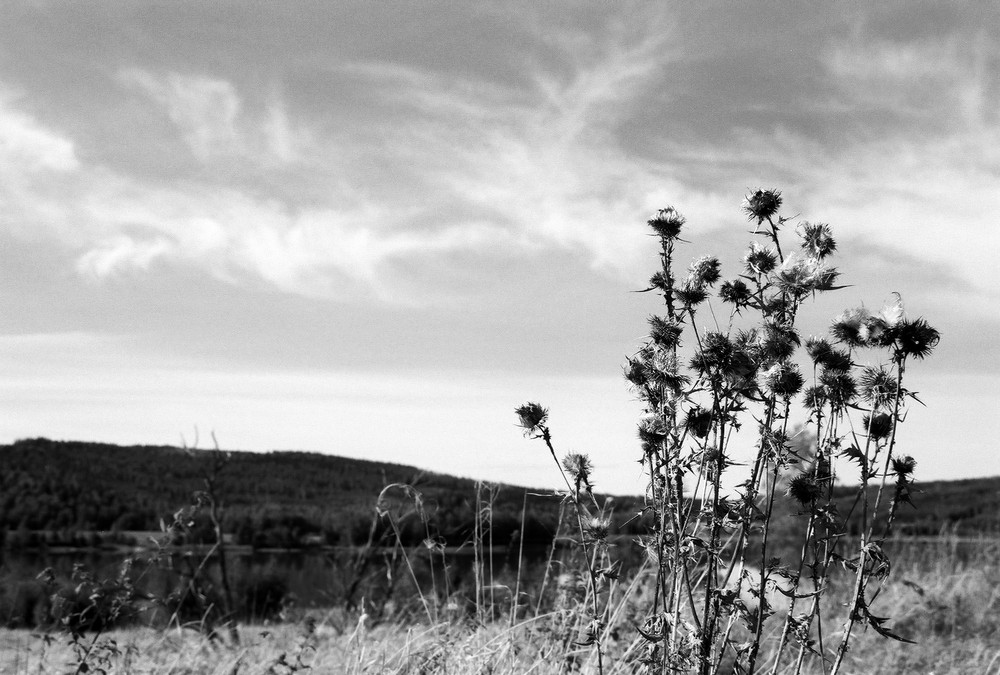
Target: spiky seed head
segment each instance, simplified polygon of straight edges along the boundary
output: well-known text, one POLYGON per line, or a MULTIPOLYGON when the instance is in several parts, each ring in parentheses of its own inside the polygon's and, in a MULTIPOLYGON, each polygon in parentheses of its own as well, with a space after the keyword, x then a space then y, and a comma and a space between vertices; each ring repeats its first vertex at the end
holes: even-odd
POLYGON ((866 324, 871 318, 870 312, 864 307, 845 310, 835 318, 830 331, 835 340, 853 347, 862 347, 867 345, 867 334, 862 335, 866 324))
POLYGON ((821 385, 816 385, 806 389, 803 400, 803 404, 806 409, 813 410, 817 410, 823 407, 828 401, 825 388, 821 385))
POLYGON ((777 252, 757 242, 752 242, 749 247, 747 252, 743 259, 744 265, 749 274, 754 274, 767 275, 777 267, 778 258, 777 252))
POLYGON ((721 264, 717 257, 711 256, 703 256, 693 261, 690 265, 688 270, 689 278, 698 282, 703 285, 712 286, 718 281, 721 275, 721 264))
POLYGON ((892 418, 889 414, 883 413, 879 413, 872 416, 864 416, 863 423, 870 437, 874 439, 883 439, 888 437, 892 430, 892 418))
POLYGON ((651 413, 643 416, 638 423, 638 433, 639 437, 644 443, 657 444, 663 441, 667 434, 667 428, 663 419, 660 415, 651 413))
POLYGON ((758 345, 761 358, 768 362, 774 362, 786 360, 792 356, 797 348, 801 343, 801 339, 794 328, 780 325, 774 322, 767 322, 760 333, 758 345))
POLYGON ((796 500, 803 506, 808 506, 814 503, 821 497, 822 493, 821 487, 817 484, 809 474, 801 473, 793 478, 789 483, 786 494, 796 500))
POLYGON ((544 408, 541 404, 533 402, 529 402, 515 409, 515 413, 519 419, 518 425, 525 429, 525 435, 533 434, 538 432, 547 420, 548 414, 548 409, 544 408))
POLYGON ((896 397, 898 391, 896 377, 893 372, 882 366, 876 367, 866 367, 862 372, 859 382, 862 397, 876 409, 881 409, 889 407, 896 397))
POLYGON ((589 481, 592 470, 592 463, 588 456, 582 453, 570 452, 562 459, 562 465, 565 470, 573 479, 577 484, 581 483, 589 485, 589 481))
POLYGON ((656 216, 646 222, 664 242, 672 240, 677 238, 685 222, 684 217, 679 214, 673 207, 667 207, 658 211, 656 216))
POLYGON ((841 371, 823 370, 820 375, 819 382, 824 389, 826 399, 839 408, 850 404, 857 395, 857 384, 849 373, 841 371))
POLYGON ((777 190, 773 189, 758 189, 745 197, 743 209, 747 213, 749 221, 756 220, 759 225, 765 220, 772 217, 776 214, 782 203, 781 193, 777 190))
POLYGON ((623 369, 624 375, 629 382, 636 387, 643 387, 647 382, 646 367, 640 357, 626 359, 626 364, 623 369))
POLYGON ((802 240, 802 249, 809 255, 818 259, 823 259, 836 251, 836 244, 829 225, 824 223, 817 223, 803 222, 799 227, 799 233, 802 240))
POLYGON ((679 339, 683 330, 682 326, 677 322, 666 318, 653 315, 649 317, 650 333, 650 338, 660 346, 669 350, 679 346, 679 339))
POLYGON ((610 525, 610 519, 601 517, 595 516, 589 519, 586 524, 586 529, 591 538, 598 541, 602 541, 606 539, 609 533, 610 525))
POLYGON ((927 357, 939 343, 941 334, 923 318, 913 320, 902 319, 890 330, 890 337, 896 348, 897 360, 901 357, 913 357, 921 360, 927 357))
POLYGON ((719 291, 719 296, 722 301, 734 305, 737 310, 747 306, 752 297, 752 293, 746 283, 738 279, 736 280, 724 282, 719 291))
POLYGON ((915 469, 916 461, 912 456, 907 455, 900 457, 894 457, 892 463, 893 471, 897 476, 904 477, 911 475, 915 469))
POLYGON ((774 395, 783 399, 789 399, 800 392, 804 384, 804 378, 796 364, 788 362, 778 362, 762 374, 763 387, 774 395))
POLYGON ((697 438, 706 438, 710 432, 713 418, 711 410, 697 406, 688 411, 684 423, 686 428, 697 438))
POLYGON ((705 285, 695 280, 689 278, 685 280, 680 289, 677 289, 675 293, 679 301, 685 306, 690 308, 698 305, 706 300, 708 295, 705 285))

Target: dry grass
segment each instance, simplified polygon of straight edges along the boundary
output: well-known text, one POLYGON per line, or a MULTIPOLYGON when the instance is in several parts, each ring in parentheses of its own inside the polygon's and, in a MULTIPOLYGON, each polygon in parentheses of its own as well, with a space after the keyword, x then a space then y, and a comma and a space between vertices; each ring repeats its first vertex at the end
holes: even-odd
MULTIPOLYGON (((196 674, 255 675, 300 672, 362 674, 446 673, 460 675, 476 673, 545 675, 568 672, 596 673, 593 649, 572 644, 584 630, 585 613, 572 608, 523 621, 510 628, 504 621, 483 626, 470 620, 456 620, 433 625, 393 623, 369 627, 365 621, 336 612, 309 620, 271 626, 240 626, 240 645, 191 631, 117 630, 99 638, 98 645, 115 647, 95 650, 88 664, 112 674, 192 675, 196 674)), ((863 674, 915 673, 1000 675, 1000 569, 993 546, 985 548, 966 562, 959 562, 947 548, 915 567, 898 569, 880 595, 879 609, 893 618, 896 631, 918 642, 912 645, 887 640, 870 631, 857 634, 844 665, 844 672, 863 674)), ((67 635, 0 630, 0 674, 73 673, 78 662, 67 635)), ((628 597, 618 625, 607 631, 605 673, 629 673, 637 671, 636 633, 627 610, 628 597)), ((775 644, 779 621, 774 621, 761 660, 768 665, 766 646, 775 644)), ((823 673, 818 659, 805 672, 823 673)))

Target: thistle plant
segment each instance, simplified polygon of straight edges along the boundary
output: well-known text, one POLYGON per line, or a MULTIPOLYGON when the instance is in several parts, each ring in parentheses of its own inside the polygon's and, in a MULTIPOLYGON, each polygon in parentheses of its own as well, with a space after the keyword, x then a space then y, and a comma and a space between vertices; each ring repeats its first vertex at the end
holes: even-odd
MULTIPOLYGON (((798 222, 779 214, 784 199, 776 189, 759 189, 747 195, 743 208, 752 226, 752 238, 737 275, 724 281, 718 257, 697 258, 681 273, 676 262, 686 219, 673 208, 661 209, 648 223, 658 248, 660 265, 645 290, 662 296, 663 312, 650 316, 648 338, 624 366, 625 376, 645 410, 637 428, 645 472, 646 514, 652 526, 641 542, 648 555, 652 593, 644 596, 644 620, 638 630, 635 652, 646 673, 799 672, 815 663, 832 674, 841 671, 851 638, 860 624, 890 638, 902 640, 872 608, 892 566, 884 546, 899 506, 910 501, 914 460, 897 449, 898 431, 916 394, 903 387, 907 366, 930 355, 940 336, 923 318, 909 319, 898 296, 878 314, 862 308, 848 310, 834 319, 828 336, 803 338, 797 325, 802 310, 816 295, 838 290, 839 271, 829 263, 838 248, 830 226, 822 223, 798 222), (823 602, 841 567, 850 571, 851 600, 847 609, 823 602), (838 512, 835 487, 850 467, 860 473, 851 509, 838 512), (791 509, 797 530, 795 545, 776 540, 779 517, 791 509), (847 522, 857 523, 858 539, 846 538, 847 522), (750 457, 743 449, 747 435, 754 439, 750 457), (800 438, 810 438, 809 451, 802 451, 800 438), (711 307, 715 299, 726 312, 711 307)), ((531 402, 516 410, 527 435, 542 439, 562 472, 569 498, 577 509, 581 547, 587 547, 585 523, 591 466, 572 454, 560 461, 553 448, 545 408, 531 402)), ((602 629, 596 591, 597 576, 591 564, 595 637, 599 652, 602 629)))

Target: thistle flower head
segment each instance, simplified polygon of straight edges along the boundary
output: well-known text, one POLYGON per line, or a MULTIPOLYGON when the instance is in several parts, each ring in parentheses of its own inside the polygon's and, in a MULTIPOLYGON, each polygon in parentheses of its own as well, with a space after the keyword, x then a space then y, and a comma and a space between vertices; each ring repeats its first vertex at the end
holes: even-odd
POLYGON ((901 457, 894 457, 892 461, 892 467, 893 471, 897 476, 904 477, 912 474, 916 465, 916 461, 912 456, 906 455, 901 457))
POLYGON ((570 452, 562 459, 562 466, 568 474, 578 486, 582 484, 588 486, 590 485, 590 477, 592 470, 592 464, 588 456, 580 453, 570 452))
POLYGON ((752 293, 746 284, 742 280, 738 279, 737 280, 724 282, 719 291, 719 297, 725 302, 733 305, 737 311, 747 306, 752 297, 752 293))
POLYGON ((706 409, 700 406, 697 406, 688 411, 684 423, 685 427, 697 438, 706 438, 710 432, 713 418, 711 410, 706 409))
POLYGON ((669 350, 679 346, 679 339, 683 330, 682 326, 676 321, 666 318, 653 315, 649 317, 648 321, 650 326, 650 338, 661 347, 669 350))
POLYGON ((866 367, 860 377, 861 396, 876 409, 888 408, 897 396, 898 390, 896 376, 882 365, 877 367, 866 367))
POLYGON ((839 408, 849 405, 857 395, 857 384, 849 373, 841 371, 825 370, 820 374, 819 382, 823 389, 826 400, 839 408))
POLYGON ((782 203, 781 193, 777 190, 773 189, 759 189, 747 195, 744 202, 743 209, 747 214, 749 220, 756 220, 759 225, 765 220, 772 217, 776 214, 782 203))
POLYGON ((640 439, 645 443, 658 444, 667 436, 667 429, 664 421, 660 415, 650 413, 641 418, 638 424, 638 434, 640 439))
POLYGON ((790 358, 801 343, 801 339, 794 328, 769 321, 764 324, 763 329, 759 336, 758 343, 761 358, 768 362, 782 361, 790 358))
POLYGON ((673 207, 667 207, 658 211, 655 217, 647 221, 649 225, 664 242, 678 237, 685 220, 673 207))
POLYGON ((696 353, 691 362, 691 367, 707 375, 717 374, 732 382, 745 379, 753 376, 757 367, 749 351, 741 346, 733 343, 725 334, 714 332, 705 333, 702 343, 702 349, 696 353))
POLYGON ((869 334, 865 326, 872 318, 870 313, 865 307, 846 310, 835 318, 830 330, 833 337, 838 341, 852 347, 861 347, 867 345, 869 334))
POLYGON ((587 521, 585 526, 587 533, 593 540, 602 541, 606 539, 609 533, 610 525, 610 519, 597 516, 593 516, 587 521))
POLYGON ((824 266, 818 258, 810 256, 798 256, 791 253, 783 262, 777 274, 777 284, 784 292, 801 297, 813 292, 824 291, 833 289, 833 284, 839 275, 837 270, 824 266))
POLYGON ((696 306, 708 298, 708 294, 704 284, 695 279, 689 277, 685 280, 680 289, 675 290, 675 295, 682 304, 689 308, 696 306))
POLYGON ((803 405, 806 409, 813 410, 817 410, 823 407, 827 401, 826 389, 821 385, 816 385, 806 389, 803 398, 803 405))
POLYGON ((889 331, 888 338, 895 345, 897 361, 902 357, 914 357, 921 360, 930 354, 940 341, 940 333, 926 322, 922 317, 912 321, 903 318, 889 331))
POLYGON ((799 234, 802 239, 802 248, 808 255, 817 259, 823 259, 836 251, 836 244, 829 225, 822 223, 815 223, 803 222, 799 227, 799 234))
POLYGON ((849 371, 851 365, 850 355, 845 352, 834 349, 826 339, 812 336, 806 340, 805 349, 815 365, 823 367, 829 370, 849 371))
POLYGON ((803 473, 794 477, 789 483, 786 494, 796 500, 803 506, 808 506, 814 503, 821 497, 822 493, 821 487, 814 481, 811 475, 803 473))
POLYGON ((525 435, 531 435, 539 432, 546 421, 548 416, 548 410, 538 403, 529 402, 515 409, 515 414, 519 417, 518 425, 522 427, 525 431, 525 435))
POLYGON ((765 275, 773 271, 777 264, 778 260, 777 252, 768 247, 764 246, 757 242, 752 242, 749 247, 747 252, 743 259, 744 265, 749 274, 756 274, 765 275))
POLYGON ((688 268, 688 278, 699 283, 704 286, 712 286, 718 281, 721 275, 720 271, 721 265, 717 257, 711 256, 703 256, 693 261, 688 268))
POLYGON ((863 422, 864 426, 867 431, 869 436, 874 439, 883 439, 888 437, 892 430, 892 419, 890 415, 885 413, 879 413, 872 416, 864 415, 863 422))
POLYGON ((665 293, 670 291, 671 286, 671 282, 668 276, 661 271, 653 274, 649 281, 650 288, 655 288, 665 293))
POLYGON ((763 388, 780 398, 786 399, 796 395, 803 387, 804 379, 797 365, 789 362, 777 362, 761 375, 763 388))
POLYGON ((625 378, 636 387, 643 387, 647 382, 647 369, 640 357, 635 358, 626 358, 626 364, 623 369, 625 378))

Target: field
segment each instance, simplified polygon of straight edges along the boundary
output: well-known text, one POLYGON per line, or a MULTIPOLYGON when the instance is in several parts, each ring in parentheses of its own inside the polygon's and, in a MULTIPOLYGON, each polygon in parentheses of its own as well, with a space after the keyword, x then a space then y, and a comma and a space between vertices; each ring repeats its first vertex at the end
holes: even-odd
MULTIPOLYGON (((538 614, 523 606, 514 621, 499 609, 491 620, 487 606, 479 614, 442 606, 441 619, 433 623, 412 613, 407 619, 389 618, 381 622, 340 609, 323 612, 311 611, 275 624, 238 626, 238 644, 226 631, 213 638, 196 630, 115 629, 99 635, 84 633, 75 644, 67 634, 9 630, 0 631, 0 674, 9 675, 76 672, 183 674, 362 673, 596 673, 593 647, 575 644, 585 630, 586 613, 574 604, 580 600, 558 579, 551 609, 538 614), (89 670, 78 668, 85 661, 89 670)), ((869 630, 856 635, 844 667, 848 673, 933 673, 937 674, 1000 673, 1000 544, 994 539, 962 540, 954 538, 910 541, 878 598, 878 614, 891 617, 893 631, 915 641, 913 645, 886 639, 869 630)), ((628 673, 641 671, 635 609, 643 596, 647 569, 627 583, 624 579, 611 592, 616 609, 605 646, 604 669, 606 673, 628 673)), ((780 611, 771 622, 763 653, 773 645, 780 625, 780 611)), ((831 605, 846 602, 847 589, 836 588, 830 595, 831 605)), ((804 672, 821 673, 824 669, 816 658, 804 672)))

